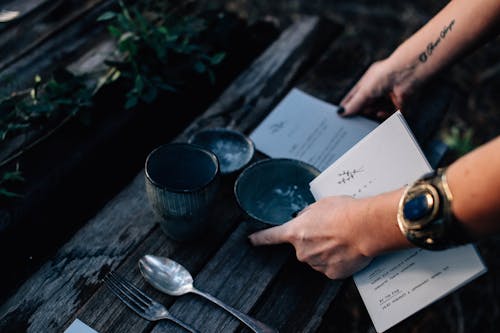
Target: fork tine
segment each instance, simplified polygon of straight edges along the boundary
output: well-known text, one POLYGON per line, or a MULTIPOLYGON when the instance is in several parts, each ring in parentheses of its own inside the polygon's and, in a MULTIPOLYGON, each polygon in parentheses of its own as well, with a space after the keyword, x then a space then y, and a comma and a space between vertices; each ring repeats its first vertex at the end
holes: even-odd
POLYGON ((134 301, 128 297, 127 298, 125 294, 114 285, 110 284, 108 279, 108 283, 106 285, 111 292, 117 297, 132 310, 137 314, 143 317, 144 309, 138 305, 136 301, 134 301))
POLYGON ((150 298, 150 297, 127 280, 116 273, 112 275, 132 292, 135 292, 136 297, 140 298, 140 296, 142 296, 142 300, 148 305, 154 302, 154 300, 150 298))
POLYGON ((132 302, 136 307, 142 311, 146 311, 146 310, 149 305, 139 299, 130 291, 116 279, 116 274, 109 274, 106 280, 107 284, 111 291, 113 291, 118 297, 117 293, 121 295, 120 299, 127 298, 128 302, 132 302))
POLYGON ((138 289, 129 282, 126 279, 115 273, 110 275, 110 278, 112 278, 116 285, 125 292, 132 298, 141 303, 146 307, 150 306, 152 300, 148 297, 145 300, 143 293, 139 294, 137 293, 138 289))
POLYGON ((192 333, 199 333, 198 331, 176 318, 171 316, 163 305, 155 301, 127 280, 116 273, 110 272, 105 278, 106 285, 109 290, 138 315, 147 320, 154 321, 162 319, 167 319, 172 321, 192 333))

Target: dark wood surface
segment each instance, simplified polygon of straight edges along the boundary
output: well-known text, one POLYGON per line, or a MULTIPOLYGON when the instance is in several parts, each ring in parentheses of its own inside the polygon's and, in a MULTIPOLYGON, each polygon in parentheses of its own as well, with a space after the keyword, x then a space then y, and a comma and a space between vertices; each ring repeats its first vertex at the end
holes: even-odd
MULTIPOLYGON (((100 332, 182 332, 179 328, 166 321, 151 324, 135 315, 103 286, 102 279, 109 271, 116 270, 163 304, 175 315, 204 332, 230 332, 246 330, 238 321, 215 306, 195 296, 170 297, 156 291, 144 282, 137 268, 137 260, 146 253, 170 257, 184 265, 193 275, 198 288, 284 332, 315 332, 320 325, 324 315, 341 285, 341 281, 333 281, 297 262, 291 248, 285 245, 259 248, 251 247, 248 242, 249 223, 236 205, 232 189, 234 179, 225 178, 215 206, 208 219, 212 227, 200 240, 185 243, 175 242, 167 238, 160 229, 145 196, 143 175, 141 171, 125 189, 112 200, 22 286, 0 307, 0 332, 61 332, 77 317, 100 332)), ((283 33, 253 64, 236 79, 207 111, 188 126, 176 140, 182 141, 200 128, 220 126, 234 128, 247 133, 258 124, 291 87, 296 86, 319 97, 336 103, 372 60, 359 43, 344 36, 338 38, 340 26, 325 23, 314 16, 300 19, 283 33)), ((435 112, 446 103, 436 104, 435 112)))
MULTIPOLYGON (((33 273, 90 218, 124 187, 142 168, 146 154, 158 144, 174 139, 196 116, 201 114, 242 71, 268 46, 276 39, 280 31, 263 22, 257 22, 252 25, 230 13, 220 12, 209 17, 210 43, 226 54, 224 62, 215 68, 216 84, 210 83, 206 75, 186 75, 185 80, 187 88, 174 94, 160 94, 153 104, 140 103, 135 109, 123 110, 126 83, 122 81, 105 87, 94 97, 92 107, 67 121, 57 118, 49 123, 0 143, 0 163, 2 171, 12 171, 18 164, 26 181, 14 184, 13 191, 22 194, 21 198, 6 199, 0 198, 0 245, 1 261, 10 269, 3 274, 3 282, 0 286, 0 303, 6 300, 7 296, 29 276, 33 273), (3 163, 6 156, 16 156, 7 163, 3 163), (262 29, 268 33, 258 36, 254 34, 262 29), (196 98, 191 98, 192 91, 197 91, 196 98), (81 120, 88 116, 86 123, 81 120)), ((97 81, 97 77, 108 69, 103 62, 111 57, 115 44, 110 38, 97 40, 91 49, 78 49, 79 58, 70 64, 68 69, 77 74, 94 74, 85 77, 97 81)), ((69 61, 65 59, 60 62, 63 67, 69 61)), ((77 19, 73 24, 78 26, 81 22, 77 19)), ((81 43, 76 37, 74 43, 81 43)), ((54 41, 50 37, 46 43, 54 41)), ((29 66, 40 65, 35 62, 29 66)), ((0 83, 0 90, 5 87, 0 83)))

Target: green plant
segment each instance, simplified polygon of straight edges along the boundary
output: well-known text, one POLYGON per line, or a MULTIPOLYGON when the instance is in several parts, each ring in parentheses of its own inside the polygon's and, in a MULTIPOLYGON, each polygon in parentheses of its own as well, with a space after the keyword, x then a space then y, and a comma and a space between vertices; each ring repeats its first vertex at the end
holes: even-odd
POLYGON ((19 165, 16 165, 16 169, 13 171, 4 172, 1 177, 0 180, 0 197, 4 196, 5 197, 20 197, 21 195, 17 193, 10 191, 7 187, 7 186, 12 184, 12 183, 24 181, 24 179, 19 169, 19 165))
POLYGON ((6 139, 29 129, 41 128, 49 121, 57 117, 71 117, 77 114, 82 108, 89 107, 92 103, 92 89, 88 88, 82 84, 81 78, 72 75, 66 72, 59 73, 60 79, 53 77, 44 83, 38 74, 35 78, 35 83, 32 88, 22 91, 13 93, 6 97, 0 98, 0 143, 6 139))
MULTIPOLYGON (((33 141, 25 143, 18 151, 0 161, 0 167, 15 159, 25 151, 47 137, 54 131, 85 108, 89 107, 92 103, 92 89, 85 86, 80 78, 65 72, 57 72, 58 78, 53 77, 44 83, 41 77, 37 74, 33 87, 29 89, 12 93, 8 96, 0 98, 0 144, 8 139, 25 132, 38 129, 47 131, 33 141), (51 129, 47 130, 46 126, 52 121, 59 121, 51 129)), ((17 164, 15 171, 5 171, 0 174, 0 197, 18 197, 21 196, 9 190, 6 186, 24 180, 17 164)))
POLYGON ((149 103, 155 100, 160 91, 176 92, 183 86, 185 75, 200 74, 207 74, 211 82, 215 81, 212 67, 220 63, 224 58, 224 53, 217 53, 198 42, 199 35, 205 28, 203 20, 192 17, 177 17, 167 10, 152 10, 146 6, 140 9, 136 6, 126 7, 123 2, 119 1, 121 12, 107 12, 100 16, 99 21, 110 21, 108 28, 109 32, 117 41, 117 47, 122 56, 123 61, 109 61, 110 68, 106 82, 114 81, 120 77, 126 78, 130 85, 126 98, 125 108, 135 107, 140 100, 149 103))
POLYGON ((474 149, 476 146, 473 141, 473 136, 474 134, 473 129, 469 128, 465 129, 462 129, 457 126, 451 126, 447 132, 443 133, 443 140, 452 151, 457 154, 458 157, 462 156, 474 149))

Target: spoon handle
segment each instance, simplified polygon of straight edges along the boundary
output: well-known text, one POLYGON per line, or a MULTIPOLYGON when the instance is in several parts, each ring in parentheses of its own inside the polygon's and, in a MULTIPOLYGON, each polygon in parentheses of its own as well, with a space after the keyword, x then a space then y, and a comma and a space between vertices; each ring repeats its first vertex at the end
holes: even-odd
POLYGON ((186 330, 192 333, 200 333, 199 331, 190 326, 178 319, 170 315, 169 316, 165 318, 168 319, 174 322, 178 325, 185 329, 186 330))
POLYGON ((201 291, 197 289, 193 288, 192 292, 205 298, 218 305, 237 318, 251 329, 254 333, 277 333, 278 331, 255 319, 226 304, 221 301, 215 297, 207 293, 201 291))

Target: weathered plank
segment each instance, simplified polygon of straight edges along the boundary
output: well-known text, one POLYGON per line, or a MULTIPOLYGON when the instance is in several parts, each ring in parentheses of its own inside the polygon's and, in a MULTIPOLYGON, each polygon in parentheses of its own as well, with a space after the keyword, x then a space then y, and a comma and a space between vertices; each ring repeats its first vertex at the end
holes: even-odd
MULTIPOLYGON (((119 272, 156 299, 168 306, 174 302, 175 298, 157 292, 140 277, 137 266, 138 258, 147 253, 153 253, 160 256, 170 257, 180 262, 195 276, 201 268, 225 240, 234 227, 241 218, 241 212, 237 209, 235 200, 231 197, 232 187, 226 180, 218 196, 218 200, 225 200, 223 205, 216 205, 208 218, 210 225, 202 239, 186 244, 170 241, 159 227, 155 227, 120 267, 119 272)), ((149 331, 151 324, 135 315, 121 303, 105 288, 100 288, 92 297, 78 312, 76 316, 96 329, 100 332, 118 332, 129 331, 138 332, 149 331)))
POLYGON ((91 47, 93 42, 99 39, 104 30, 104 24, 99 24, 95 21, 99 15, 112 7, 116 0, 88 0, 83 3, 76 1, 69 4, 64 1, 58 1, 50 4, 49 9, 37 11, 33 22, 29 20, 23 20, 19 24, 4 31, 0 36, 0 40, 2 59, 0 63, 0 80, 3 90, 11 90, 24 88, 32 84, 32 80, 36 74, 48 74, 56 68, 78 57, 86 47, 91 47), (58 11, 62 11, 64 16, 60 19, 54 18, 58 11))
MULTIPOLYGON (((263 321, 277 328, 281 332, 314 332, 318 328, 322 321, 324 315, 338 291, 341 285, 342 281, 334 281, 330 280, 323 275, 313 270, 308 266, 297 261, 295 256, 290 256, 289 261, 274 279, 274 283, 268 287, 268 293, 260 301, 258 308, 251 313, 263 321)), ((276 251, 273 247, 268 251, 276 251)))
MULTIPOLYGON (((103 274, 109 270, 117 267, 130 253, 133 249, 142 243, 152 246, 147 237, 155 227, 155 220, 148 207, 143 188, 143 177, 140 173, 135 179, 118 197, 113 200, 60 250, 55 258, 49 261, 10 298, 0 309, 0 331, 13 331, 26 330, 31 332, 46 331, 58 331, 74 318, 76 311, 86 302, 96 289, 103 274)), ((271 46, 269 50, 250 66, 249 71, 261 79, 260 83, 255 81, 252 85, 242 85, 237 96, 251 95, 260 86, 270 89, 269 82, 281 83, 274 93, 262 94, 262 100, 270 105, 271 101, 276 102, 280 92, 283 92, 300 69, 313 53, 315 42, 321 39, 318 33, 319 20, 315 18, 306 18, 299 21, 288 30, 271 46)), ((215 119, 210 111, 200 122, 206 124, 206 118, 215 119)), ((253 96, 259 106, 264 104, 259 102, 258 96, 253 96)), ((114 322, 106 322, 112 327, 120 323, 114 322)), ((241 80, 237 80, 235 84, 242 84, 241 80)), ((95 309, 87 309, 90 313, 95 309)), ((225 105, 231 110, 231 105, 225 105)))
POLYGON ((22 21, 30 18, 38 11, 40 11, 49 6, 52 1, 48 0, 12 0, 8 1, 2 1, 2 10, 6 10, 16 12, 19 14, 13 19, 7 22, 0 23, 0 32, 18 24, 22 21))
POLYGON ((308 62, 311 56, 316 57, 320 49, 340 33, 341 27, 330 22, 320 21, 316 18, 302 18, 301 24, 295 24, 284 32, 278 42, 264 52, 253 64, 248 70, 239 77, 234 82, 205 113, 202 118, 192 124, 179 139, 182 140, 204 127, 222 126, 246 131, 256 125, 290 88, 294 78, 303 70, 302 66, 308 62), (312 37, 307 35, 312 29, 316 35, 312 37), (293 57, 289 56, 290 49, 293 49, 293 57), (303 49, 308 49, 306 53, 303 49))
POLYGON ((155 221, 152 212, 145 208, 148 204, 143 188, 143 178, 138 176, 127 188, 105 207, 105 209, 76 234, 72 240, 58 252, 57 256, 46 264, 18 290, 16 294, 0 308, 1 317, 0 324, 0 330, 4 332, 18 332, 22 331, 37 332, 59 331, 69 317, 73 315, 80 305, 96 287, 105 273, 110 269, 114 269, 127 254, 133 248, 147 235, 154 226, 155 221))
MULTIPOLYGON (((211 294, 226 303, 243 312, 248 313, 257 303, 285 262, 290 253, 289 248, 282 246, 278 250, 276 246, 273 251, 263 248, 256 248, 251 246, 247 238, 250 229, 247 223, 252 222, 244 222, 234 231, 217 253, 210 260, 200 273, 195 277, 195 285, 201 290, 211 294)), ((219 307, 197 296, 195 297, 181 297, 169 308, 172 314, 204 332, 234 332, 241 323, 219 307)), ((158 324, 152 332, 182 332, 181 328, 167 321, 158 324)))
MULTIPOLYGON (((227 37, 241 47, 223 45, 217 50, 226 51, 226 57, 223 64, 215 69, 216 85, 210 85, 207 77, 191 76, 185 77, 187 89, 171 95, 160 94, 157 102, 151 105, 141 105, 135 110, 122 110, 124 91, 117 90, 115 86, 106 86, 95 99, 91 126, 83 126, 76 118, 32 149, 11 164, 20 163, 25 178, 29 180, 21 185, 19 191, 24 197, 4 207, 1 201, 0 222, 0 247, 3 254, 2 262, 11 268, 4 276, 4 282, 0 288, 0 297, 2 301, 14 290, 13 285, 19 285, 31 274, 75 232, 140 171, 147 153, 157 145, 172 139, 193 119, 204 111, 208 106, 236 76, 248 66, 277 36, 273 34, 257 37, 252 34, 253 29, 237 18, 216 15, 209 28, 211 38, 227 37), (197 91, 196 98, 191 98, 192 91, 197 91), (229 22, 238 22, 236 29, 229 22), (11 248, 16 248, 15 252, 7 254, 11 248), (238 42, 233 41, 238 35, 238 42)), ((94 63, 103 57, 99 54, 87 60, 94 63)))

